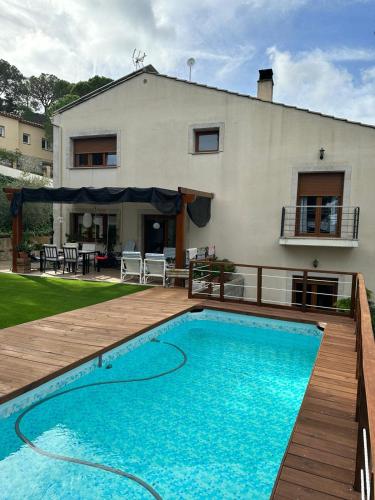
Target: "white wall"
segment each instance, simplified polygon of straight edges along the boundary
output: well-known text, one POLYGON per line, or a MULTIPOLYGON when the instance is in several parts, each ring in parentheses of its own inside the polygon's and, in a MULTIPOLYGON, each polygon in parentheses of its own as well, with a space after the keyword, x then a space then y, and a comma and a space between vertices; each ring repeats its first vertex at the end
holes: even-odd
POLYGON ((175 189, 180 186, 214 192, 215 197, 212 203, 212 220, 205 229, 199 229, 190 224, 188 246, 216 244, 218 255, 238 262, 280 266, 311 267, 314 259, 319 259, 319 268, 364 272, 369 288, 375 289, 375 272, 373 264, 375 237, 375 221, 372 204, 375 182, 375 129, 361 126, 282 106, 208 89, 150 74, 142 74, 137 77, 71 109, 55 118, 55 138, 61 137, 61 153, 55 152, 54 162, 57 173, 55 185, 76 187, 83 186, 127 186, 146 187, 155 186, 175 189), (298 171, 318 170, 346 170, 345 198, 347 204, 361 206, 359 237, 359 249, 290 247, 280 246, 278 242, 282 205, 295 205, 295 182, 298 171), (89 134, 114 133, 118 133, 119 167, 105 170, 97 169, 84 170, 72 168, 71 137, 89 134), (223 152, 199 155, 189 153, 189 126, 201 123, 225 123, 223 152), (319 160, 319 150, 322 146, 326 150, 325 159, 319 160))

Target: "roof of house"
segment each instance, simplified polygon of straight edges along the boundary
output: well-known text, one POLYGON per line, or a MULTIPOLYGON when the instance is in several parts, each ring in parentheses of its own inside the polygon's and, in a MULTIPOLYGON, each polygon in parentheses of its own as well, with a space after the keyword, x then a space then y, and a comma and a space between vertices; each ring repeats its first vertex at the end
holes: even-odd
POLYGON ((245 98, 263 103, 267 105, 281 106, 288 109, 292 109, 348 123, 370 128, 375 128, 375 125, 367 124, 362 122, 350 120, 332 115, 325 114, 320 112, 314 111, 308 109, 276 102, 272 101, 266 101, 250 95, 228 90, 175 77, 159 73, 151 64, 144 67, 109 83, 62 107, 54 112, 54 115, 62 113, 78 105, 123 83, 136 77, 141 74, 153 74, 159 77, 199 87, 226 93, 235 96, 245 98))
POLYGON ((40 128, 44 128, 44 123, 42 123, 41 117, 44 116, 36 113, 32 114, 35 116, 35 120, 39 120, 37 121, 33 121, 27 120, 15 114, 6 112, 4 111, 0 111, 0 116, 3 116, 9 118, 14 119, 22 123, 23 123, 40 128))

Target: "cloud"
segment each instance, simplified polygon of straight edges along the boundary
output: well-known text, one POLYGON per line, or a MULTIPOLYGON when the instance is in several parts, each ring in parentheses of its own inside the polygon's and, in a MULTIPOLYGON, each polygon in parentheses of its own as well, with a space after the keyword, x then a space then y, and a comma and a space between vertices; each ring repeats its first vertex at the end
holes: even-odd
MULTIPOLYGON (((375 65, 360 72, 360 80, 355 80, 352 74, 346 68, 334 64, 334 60, 343 60, 332 57, 332 52, 326 52, 319 50, 294 54, 287 51, 281 51, 274 47, 270 47, 267 52, 275 74, 275 82, 274 95, 276 101, 333 115, 367 123, 375 124, 375 65)), ((374 59, 372 54, 371 58, 366 56, 366 60, 374 59)))
POLYGON ((132 70, 131 55, 135 47, 147 53, 146 63, 152 63, 163 72, 186 73, 186 57, 198 55, 202 62, 208 61, 214 76, 220 80, 252 58, 255 52, 254 43, 243 38, 250 25, 263 17, 269 16, 270 11, 276 16, 301 7, 307 0, 228 0, 190 0, 182 2, 167 0, 44 0, 8 0, 0 12, 0 46, 3 50, 2 57, 17 65, 26 75, 48 72, 70 80, 91 77, 95 71, 116 78, 132 70))

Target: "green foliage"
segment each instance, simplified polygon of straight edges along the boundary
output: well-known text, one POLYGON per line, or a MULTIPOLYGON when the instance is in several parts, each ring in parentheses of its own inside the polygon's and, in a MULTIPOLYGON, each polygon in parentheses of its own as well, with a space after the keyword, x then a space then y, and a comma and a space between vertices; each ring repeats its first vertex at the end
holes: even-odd
POLYGON ((219 263, 215 263, 215 261, 217 261, 221 263, 225 263, 224 268, 224 272, 229 273, 235 272, 235 267, 234 263, 229 260, 225 258, 223 259, 218 259, 216 256, 213 260, 214 262, 211 269, 213 270, 211 271, 219 271, 221 270, 221 266, 219 263))
POLYGON ((10 151, 3 148, 0 148, 0 162, 5 163, 11 167, 14 163, 18 163, 19 160, 21 155, 18 151, 10 151))
MULTIPOLYGON (((48 179, 42 177, 38 178, 34 177, 32 179, 28 173, 24 173, 20 179, 13 179, 0 175, 0 233, 7 234, 11 234, 12 222, 8 201, 3 190, 4 187, 11 187, 15 188, 28 187, 41 187, 46 186, 48 179)), ((51 235, 53 230, 52 219, 52 204, 39 203, 24 204, 23 215, 24 232, 32 232, 34 236, 42 235, 51 235)))
POLYGON ((112 79, 103 76, 95 75, 95 76, 86 81, 81 81, 73 84, 71 92, 81 97, 95 90, 96 90, 113 81, 112 79))
POLYGON ((22 88, 24 77, 17 67, 2 59, 0 59, 0 109, 7 112, 13 112, 17 110, 17 106, 23 101, 23 90, 22 88))
POLYGON ((45 125, 46 137, 51 144, 53 140, 53 130, 51 120, 52 115, 55 111, 72 102, 79 99, 79 95, 71 94, 70 93, 63 96, 58 99, 50 106, 46 115, 46 121, 45 125))
POLYGON ((24 235, 23 239, 22 240, 17 246, 17 251, 21 253, 26 253, 28 254, 33 250, 33 246, 30 241, 28 237, 28 235, 24 235))
POLYGON ((15 114, 27 120, 34 121, 40 123, 40 115, 37 113, 41 108, 46 116, 45 125, 47 139, 52 145, 52 126, 50 117, 54 111, 87 94, 113 81, 113 80, 104 76, 96 75, 86 81, 82 81, 75 83, 71 83, 52 74, 41 73, 38 77, 34 75, 27 78, 14 66, 0 58, 0 110, 15 114))

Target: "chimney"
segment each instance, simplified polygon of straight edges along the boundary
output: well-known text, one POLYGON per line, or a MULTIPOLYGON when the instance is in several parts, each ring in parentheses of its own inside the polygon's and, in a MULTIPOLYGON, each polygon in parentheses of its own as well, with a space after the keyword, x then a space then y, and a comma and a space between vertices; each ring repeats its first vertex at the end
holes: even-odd
POLYGON ((273 77, 273 69, 260 69, 259 72, 259 76, 257 94, 257 98, 261 99, 265 101, 268 101, 272 102, 273 98, 273 84, 274 86, 273 77))

